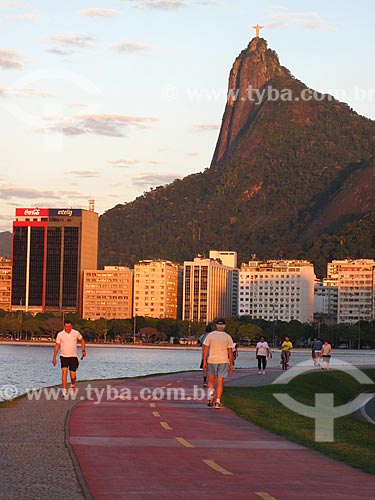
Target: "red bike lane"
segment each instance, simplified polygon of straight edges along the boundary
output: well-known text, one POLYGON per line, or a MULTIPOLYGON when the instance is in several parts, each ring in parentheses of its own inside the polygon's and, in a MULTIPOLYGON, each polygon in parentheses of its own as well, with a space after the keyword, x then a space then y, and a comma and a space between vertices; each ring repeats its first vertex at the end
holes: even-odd
MULTIPOLYGON (((91 494, 97 500, 106 500, 131 498, 142 499, 199 499, 234 498, 242 500, 313 500, 323 498, 334 500, 352 500, 357 498, 374 499, 375 477, 358 471, 270 433, 238 417, 228 409, 207 408, 207 397, 202 394, 200 373, 182 373, 116 382, 97 399, 83 400, 72 411, 69 428, 69 441, 91 494)), ((235 371, 231 377, 241 377, 244 373, 235 371)))

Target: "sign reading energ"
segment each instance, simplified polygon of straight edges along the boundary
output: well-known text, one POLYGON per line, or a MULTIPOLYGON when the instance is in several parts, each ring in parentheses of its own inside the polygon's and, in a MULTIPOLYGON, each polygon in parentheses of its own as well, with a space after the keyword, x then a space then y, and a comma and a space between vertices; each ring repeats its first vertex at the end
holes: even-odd
POLYGON ((82 214, 82 210, 80 209, 64 208, 66 209, 49 209, 49 216, 58 217, 56 216, 76 217, 80 217, 82 214))

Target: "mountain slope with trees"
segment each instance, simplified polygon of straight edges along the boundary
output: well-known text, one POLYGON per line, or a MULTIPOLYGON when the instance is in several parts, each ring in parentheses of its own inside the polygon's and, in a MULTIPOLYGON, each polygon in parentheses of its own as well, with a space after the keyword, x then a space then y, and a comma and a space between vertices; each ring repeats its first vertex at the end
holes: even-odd
POLYGON ((236 60, 229 79, 230 98, 226 106, 221 130, 211 166, 202 172, 149 191, 132 202, 116 206, 100 217, 99 228, 100 264, 131 265, 140 259, 163 258, 182 262, 199 254, 207 254, 209 249, 229 249, 238 251, 240 262, 248 261, 254 253, 260 258, 307 258, 313 261, 319 274, 323 275, 327 259, 349 257, 375 257, 375 151, 374 146, 375 122, 359 115, 347 105, 336 100, 331 96, 315 93, 281 66, 276 53, 268 48, 265 40, 255 37, 236 60), (263 93, 263 99, 249 99, 249 87, 263 93), (293 99, 273 99, 276 94, 286 97, 286 89, 293 99), (314 95, 311 100, 302 100, 301 95, 314 95))

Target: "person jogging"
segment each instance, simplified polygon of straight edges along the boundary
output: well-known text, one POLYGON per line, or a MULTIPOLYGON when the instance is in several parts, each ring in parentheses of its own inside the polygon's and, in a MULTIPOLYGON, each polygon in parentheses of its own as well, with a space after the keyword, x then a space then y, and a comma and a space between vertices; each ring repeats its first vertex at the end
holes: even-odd
POLYGON ((74 394, 75 390, 76 376, 76 372, 78 368, 79 362, 77 354, 77 341, 81 341, 82 357, 86 357, 85 342, 79 331, 73 329, 71 321, 65 319, 64 324, 64 330, 59 332, 56 338, 56 344, 54 350, 52 363, 56 367, 56 360, 59 349, 60 351, 60 357, 62 373, 62 397, 67 397, 67 385, 68 371, 69 369, 71 385, 70 384, 71 393, 74 394))
POLYGON ((233 341, 230 335, 225 332, 225 322, 223 318, 216 321, 216 330, 208 334, 204 341, 203 362, 203 368, 207 369, 208 377, 208 386, 209 394, 208 407, 222 408, 221 397, 223 392, 224 380, 233 370, 233 341), (215 399, 215 380, 216 382, 216 402, 215 399))

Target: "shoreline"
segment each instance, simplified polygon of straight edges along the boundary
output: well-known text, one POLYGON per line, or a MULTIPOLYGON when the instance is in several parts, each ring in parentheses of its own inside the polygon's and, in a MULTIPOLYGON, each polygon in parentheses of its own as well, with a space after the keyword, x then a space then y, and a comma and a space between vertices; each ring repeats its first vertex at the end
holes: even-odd
MULTIPOLYGON (((202 346, 195 345, 191 346, 180 344, 143 344, 143 345, 107 343, 94 343, 86 342, 86 346, 90 348, 103 348, 144 349, 173 350, 185 350, 200 351, 202 346)), ((21 341, 14 341, 0 340, 0 345, 25 346, 54 347, 55 342, 21 341)), ((243 352, 245 351, 250 352, 255 352, 255 347, 251 346, 241 346, 239 349, 243 352)), ((272 352, 277 352, 277 349, 272 352)))
MULTIPOLYGON (((175 344, 128 344, 106 343, 94 343, 86 342, 86 346, 90 348, 104 348, 127 349, 133 349, 172 350, 185 350, 200 351, 202 346, 197 345, 175 344)), ((0 345, 25 346, 54 347, 55 343, 54 341, 49 342, 14 340, 0 340, 0 345)), ((353 354, 367 356, 372 354, 375 355, 375 349, 332 349, 336 356, 339 352, 342 355, 353 354)), ((255 352, 255 346, 239 346, 239 352, 255 352)), ((303 354, 312 352, 309 348, 301 347, 303 348, 295 347, 292 352, 294 352, 303 354)), ((280 348, 271 348, 271 353, 280 353, 280 348)))

